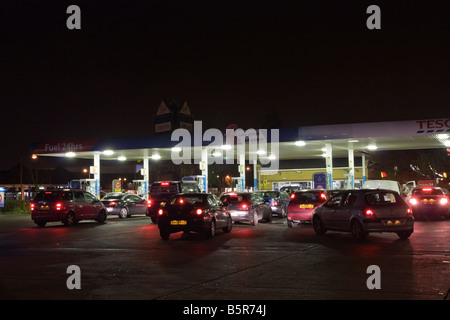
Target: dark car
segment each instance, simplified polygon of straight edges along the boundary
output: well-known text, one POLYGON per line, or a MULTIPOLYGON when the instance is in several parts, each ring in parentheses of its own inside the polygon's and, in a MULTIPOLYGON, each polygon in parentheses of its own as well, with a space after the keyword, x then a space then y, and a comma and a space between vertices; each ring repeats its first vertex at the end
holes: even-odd
POLYGON ((79 190, 59 190, 55 191, 45 191, 39 192, 30 204, 32 220, 40 227, 45 226, 47 222, 61 221, 65 225, 72 225, 77 223, 82 220, 88 220, 93 219, 100 223, 104 223, 107 217, 107 212, 105 207, 101 201, 93 195, 87 192, 79 190))
POLYGON ((109 214, 117 215, 123 219, 135 214, 147 214, 148 208, 148 201, 136 195, 127 193, 117 193, 108 193, 103 197, 101 201, 105 205, 106 209, 109 214))
POLYGON ((346 190, 336 195, 314 210, 312 220, 313 228, 317 234, 325 234, 327 230, 345 231, 351 232, 354 239, 358 240, 362 240, 371 232, 394 232, 402 239, 406 239, 413 233, 414 225, 414 219, 412 215, 412 211, 410 207, 397 192, 391 190, 379 189, 361 189, 359 190, 346 190))
POLYGON ((295 193, 294 192, 302 189, 302 186, 298 185, 285 185, 287 186, 282 186, 279 190, 285 192, 289 194, 295 193))
POLYGON ((158 225, 162 240, 168 240, 171 233, 183 231, 191 231, 203 233, 210 237, 214 236, 217 229, 221 229, 226 233, 230 232, 232 228, 232 220, 228 211, 221 201, 215 195, 207 193, 190 193, 186 194, 179 194, 168 199, 164 206, 158 209, 158 225))
POLYGON ((328 199, 326 190, 320 189, 306 189, 304 190, 297 191, 291 194, 287 212, 287 223, 288 227, 292 227, 294 223, 301 222, 311 222, 312 215, 315 208, 316 208, 322 204, 328 199))
POLYGON ((408 202, 412 209, 414 217, 419 218, 424 218, 426 219, 436 217, 442 217, 446 219, 450 218, 450 200, 447 194, 439 187, 420 187, 416 188, 413 188, 409 197, 408 202))
POLYGON ((149 200, 148 204, 149 206, 146 215, 150 217, 153 223, 157 223, 158 215, 158 211, 160 207, 164 205, 167 200, 174 195, 182 193, 200 193, 201 191, 198 185, 195 181, 159 181, 151 184, 149 190, 149 200))
POLYGON ((261 219, 269 223, 272 219, 272 210, 268 204, 264 202, 263 198, 256 193, 244 192, 227 192, 220 195, 220 199, 227 208, 231 215, 233 221, 240 222, 248 222, 255 226, 256 226, 261 219))
POLYGON ((286 217, 287 209, 290 201, 290 197, 288 193, 283 191, 257 191, 253 192, 261 197, 262 197, 264 201, 268 203, 272 210, 272 213, 277 214, 279 218, 286 217))

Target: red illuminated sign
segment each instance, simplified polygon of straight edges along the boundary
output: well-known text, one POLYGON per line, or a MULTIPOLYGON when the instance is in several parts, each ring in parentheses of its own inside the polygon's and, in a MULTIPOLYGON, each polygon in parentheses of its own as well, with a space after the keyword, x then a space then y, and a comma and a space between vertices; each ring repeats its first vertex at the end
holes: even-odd
POLYGON ((96 140, 75 140, 61 141, 41 143, 34 149, 32 153, 37 154, 60 153, 73 152, 77 152, 90 151, 97 142, 99 140, 95 139, 96 140))

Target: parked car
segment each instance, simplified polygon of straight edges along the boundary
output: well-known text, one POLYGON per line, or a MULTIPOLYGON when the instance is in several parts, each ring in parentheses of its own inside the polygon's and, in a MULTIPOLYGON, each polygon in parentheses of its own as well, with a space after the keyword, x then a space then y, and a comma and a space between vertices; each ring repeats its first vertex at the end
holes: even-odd
POLYGON ((287 212, 287 223, 288 227, 292 227, 294 223, 305 222, 311 222, 312 215, 315 208, 316 208, 322 204, 328 199, 327 196, 326 190, 320 189, 307 189, 303 190, 297 191, 291 194, 287 212))
POLYGON ((314 210, 312 220, 313 228, 317 234, 324 234, 329 230, 333 230, 351 232, 354 239, 358 240, 362 240, 371 232, 394 232, 402 239, 407 239, 413 233, 414 225, 414 221, 411 208, 396 191, 381 189, 376 190, 364 189, 358 190, 346 190, 336 195, 314 210))
POLYGON ((408 198, 408 202, 412 209, 415 218, 425 218, 442 217, 446 219, 450 218, 450 201, 449 197, 444 190, 439 187, 417 187, 412 189, 410 196, 408 198))
POLYGON ((263 220, 269 223, 272 219, 272 210, 270 206, 266 203, 264 201, 262 197, 255 193, 245 192, 227 192, 220 195, 220 199, 227 208, 231 215, 233 221, 240 222, 248 222, 253 225, 256 226, 260 220, 263 220))
POLYGON ((107 216, 107 212, 105 207, 101 201, 93 195, 87 192, 79 190, 57 190, 53 191, 43 191, 39 192, 30 204, 32 220, 40 227, 45 226, 47 222, 61 221, 65 225, 69 226, 77 223, 82 220, 88 220, 93 219, 100 223, 105 223, 107 216))
POLYGON ((112 193, 108 193, 103 197, 101 201, 105 205, 106 209, 109 214, 118 215, 121 219, 129 217, 135 214, 147 214, 148 208, 148 201, 136 195, 128 193, 118 193, 114 192, 112 193))
POLYGON ((191 231, 204 233, 209 237, 213 237, 217 229, 222 229, 226 234, 232 230, 232 219, 227 209, 216 195, 205 193, 189 193, 187 194, 179 194, 171 197, 158 211, 158 227, 160 231, 160 235, 163 240, 168 240, 171 233, 183 231, 191 231))
POLYGON ((257 191, 253 192, 261 197, 262 197, 264 201, 268 203, 271 208, 273 214, 277 214, 280 219, 286 217, 287 209, 290 199, 289 193, 282 191, 257 191))
POLYGON ((158 216, 158 211, 160 207, 164 205, 167 200, 174 195, 181 193, 200 193, 201 191, 198 185, 195 181, 159 181, 151 184, 149 190, 149 195, 148 210, 146 215, 150 217, 153 223, 157 223, 158 216))

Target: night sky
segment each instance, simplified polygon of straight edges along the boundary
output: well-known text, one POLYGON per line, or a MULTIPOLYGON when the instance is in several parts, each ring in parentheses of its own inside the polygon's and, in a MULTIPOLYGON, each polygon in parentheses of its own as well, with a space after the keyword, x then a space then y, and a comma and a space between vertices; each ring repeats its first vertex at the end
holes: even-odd
POLYGON ((1 146, 0 169, 7 169, 18 163, 20 156, 28 156, 28 146, 33 141, 153 134, 154 114, 162 99, 182 102, 186 99, 196 119, 220 130, 233 123, 245 128, 260 128, 268 114, 277 113, 283 126, 296 126, 377 121, 394 121, 450 117, 450 13, 448 1, 365 1, 357 0, 335 1, 244 1, 149 0, 145 1, 8 1, 0 1, 0 67, 1 85, 0 104, 1 146), (66 9, 71 3, 81 7, 81 30, 68 30, 66 9), (371 3, 381 7, 381 30, 368 30, 366 9, 371 3))

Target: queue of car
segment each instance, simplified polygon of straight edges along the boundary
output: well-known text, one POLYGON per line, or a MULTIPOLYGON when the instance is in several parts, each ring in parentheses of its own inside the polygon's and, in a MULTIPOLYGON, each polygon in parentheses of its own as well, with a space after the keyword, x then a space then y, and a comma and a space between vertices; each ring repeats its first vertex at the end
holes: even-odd
POLYGON ((284 191, 224 192, 217 196, 210 193, 202 193, 195 182, 165 181, 153 183, 150 187, 148 201, 134 194, 117 192, 109 193, 100 200, 88 192, 77 190, 67 190, 45 191, 38 193, 31 203, 31 218, 38 226, 43 227, 48 222, 59 221, 68 226, 75 224, 83 220, 94 220, 103 224, 109 215, 116 215, 122 219, 138 214, 148 216, 158 226, 162 240, 168 240, 171 233, 191 231, 203 233, 212 238, 219 229, 226 233, 231 231, 233 223, 246 223, 255 226, 260 222, 271 222, 275 214, 280 219, 286 219, 288 228, 292 228, 295 223, 310 223, 316 234, 323 235, 329 230, 348 232, 357 240, 362 240, 371 232, 394 232, 402 239, 406 239, 414 232, 414 219, 421 217, 437 217, 450 218, 450 199, 447 191, 437 187, 415 187, 405 199, 397 191, 390 189, 369 188, 345 190, 305 189, 289 190, 290 194, 284 191))

